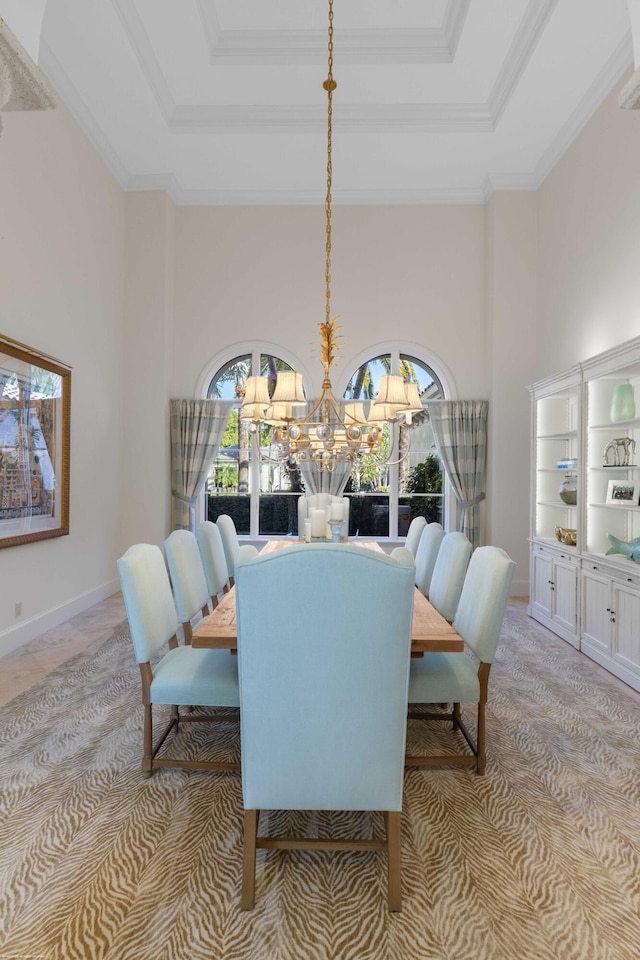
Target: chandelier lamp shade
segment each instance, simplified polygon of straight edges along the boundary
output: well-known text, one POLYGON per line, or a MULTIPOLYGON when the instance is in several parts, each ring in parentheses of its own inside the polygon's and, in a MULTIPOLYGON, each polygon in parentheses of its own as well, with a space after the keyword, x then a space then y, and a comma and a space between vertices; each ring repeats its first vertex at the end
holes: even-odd
POLYGON ((328 78, 322 83, 327 95, 327 185, 325 203, 326 235, 325 284, 325 321, 319 324, 321 332, 321 351, 324 373, 321 395, 308 412, 309 403, 305 395, 301 373, 292 370, 278 371, 274 391, 270 397, 267 378, 259 376, 249 376, 239 418, 249 421, 256 430, 262 423, 273 428, 272 438, 279 447, 283 458, 291 462, 311 462, 320 470, 333 471, 338 464, 352 463, 360 452, 369 453, 382 462, 386 462, 395 444, 387 445, 384 454, 382 441, 385 424, 411 423, 413 414, 423 410, 416 383, 406 383, 402 376, 391 374, 381 377, 378 394, 370 403, 366 414, 362 400, 345 401, 335 398, 330 373, 339 348, 338 317, 331 318, 332 164, 332 118, 333 94, 337 85, 333 77, 333 0, 329 0, 328 39, 328 78))

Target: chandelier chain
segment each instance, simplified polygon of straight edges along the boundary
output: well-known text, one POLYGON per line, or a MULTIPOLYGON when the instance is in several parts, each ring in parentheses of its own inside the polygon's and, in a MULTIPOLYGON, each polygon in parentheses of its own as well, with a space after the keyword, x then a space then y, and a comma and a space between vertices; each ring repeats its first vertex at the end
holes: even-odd
POLYGON ((327 188, 325 202, 326 230, 325 290, 326 302, 326 322, 330 322, 331 283, 332 215, 332 110, 333 92, 336 86, 333 76, 333 0, 329 0, 328 27, 328 76, 323 86, 327 90, 328 100, 327 125, 327 188))
POLYGON ((400 462, 388 460, 388 455, 394 448, 394 440, 390 441, 387 453, 384 449, 383 424, 398 424, 398 413, 405 412, 409 424, 412 411, 422 410, 418 397, 410 402, 402 376, 390 375, 382 377, 378 397, 371 403, 368 416, 359 400, 347 404, 334 395, 330 373, 338 348, 339 315, 331 319, 332 191, 332 152, 333 94, 337 86, 333 76, 334 32, 333 19, 333 0, 328 0, 328 74, 322 85, 327 94, 327 148, 325 214, 326 230, 325 257, 325 282, 326 320, 320 324, 321 338, 321 353, 324 371, 321 393, 310 412, 297 418, 294 412, 295 407, 307 407, 301 373, 291 370, 278 372, 275 389, 270 393, 266 379, 258 375, 248 378, 240 416, 254 424, 254 430, 261 422, 274 427, 271 438, 280 449, 279 459, 308 464, 321 471, 348 470, 360 453, 366 452, 380 463, 400 462))

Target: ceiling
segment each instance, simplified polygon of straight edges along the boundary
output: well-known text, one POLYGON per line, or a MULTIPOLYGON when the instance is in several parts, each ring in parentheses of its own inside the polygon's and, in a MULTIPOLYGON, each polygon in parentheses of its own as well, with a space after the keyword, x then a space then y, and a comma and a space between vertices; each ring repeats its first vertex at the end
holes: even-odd
MULTIPOLYGON (((483 203, 494 189, 536 189, 600 103, 634 63, 627 0, 334 0, 334 68, 333 203, 483 203)), ((327 74, 327 0, 47 0, 40 49, 40 67, 125 190, 166 189, 177 204, 301 204, 322 202, 325 194, 327 97, 321 85, 327 74)))

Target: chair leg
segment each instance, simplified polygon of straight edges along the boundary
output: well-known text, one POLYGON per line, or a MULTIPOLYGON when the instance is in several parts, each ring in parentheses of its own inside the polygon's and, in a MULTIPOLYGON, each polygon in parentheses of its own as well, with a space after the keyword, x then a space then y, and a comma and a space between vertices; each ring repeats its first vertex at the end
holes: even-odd
POLYGON ((397 811, 388 811, 385 817, 387 833, 388 879, 388 902, 389 910, 393 912, 400 912, 402 908, 401 875, 401 813, 397 811))
POLYGON ((152 708, 150 704, 145 704, 144 709, 143 746, 142 773, 143 777, 148 778, 152 776, 153 770, 153 747, 152 740, 153 736, 152 723, 152 708))
POLYGON ((481 701, 478 704, 477 729, 477 773, 482 776, 485 772, 486 762, 485 737, 485 703, 481 701))
POLYGON ((244 817, 243 864, 242 888, 240 910, 252 910, 255 902, 255 876, 257 831, 259 814, 259 810, 245 810, 244 817))
POLYGON ((460 703, 454 703, 452 707, 452 712, 451 716, 452 720, 452 730, 461 729, 461 712, 460 703))

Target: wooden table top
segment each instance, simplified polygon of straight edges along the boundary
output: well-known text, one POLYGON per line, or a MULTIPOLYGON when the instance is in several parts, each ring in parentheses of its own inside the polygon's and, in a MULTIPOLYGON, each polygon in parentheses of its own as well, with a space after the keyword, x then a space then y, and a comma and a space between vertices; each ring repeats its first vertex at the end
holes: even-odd
MULTIPOLYGON (((465 643, 449 623, 440 615, 421 592, 416 588, 414 594, 414 604, 412 634, 412 655, 420 655, 426 652, 463 652, 465 643)), ((237 638, 235 600, 235 590, 233 587, 223 598, 214 611, 194 629, 192 643, 194 648, 233 649, 237 648, 237 638)), ((301 542, 300 541, 269 541, 262 552, 271 552, 284 546, 301 542)), ((378 544, 373 542, 359 543, 381 551, 378 544)))

